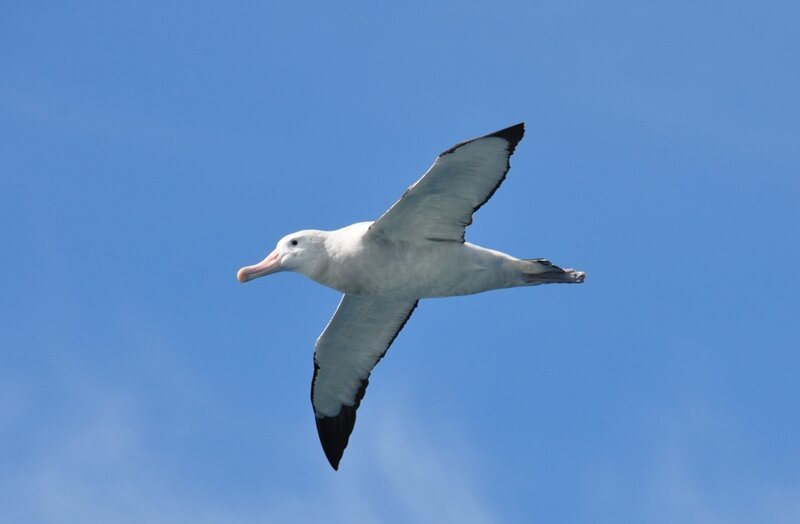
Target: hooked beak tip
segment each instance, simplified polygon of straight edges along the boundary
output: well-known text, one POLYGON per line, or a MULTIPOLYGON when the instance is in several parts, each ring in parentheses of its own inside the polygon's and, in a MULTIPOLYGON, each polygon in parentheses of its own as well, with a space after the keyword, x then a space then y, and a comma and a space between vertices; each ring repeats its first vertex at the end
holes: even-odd
POLYGON ((280 260, 280 255, 276 249, 267 258, 255 265, 242 267, 237 274, 237 279, 241 284, 259 277, 282 271, 280 260))

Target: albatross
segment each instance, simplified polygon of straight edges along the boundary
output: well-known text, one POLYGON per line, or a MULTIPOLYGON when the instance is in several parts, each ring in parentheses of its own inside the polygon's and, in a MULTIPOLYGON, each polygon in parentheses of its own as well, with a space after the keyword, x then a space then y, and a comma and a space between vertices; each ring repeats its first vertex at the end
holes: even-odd
POLYGON ((523 259, 465 242, 465 231, 475 212, 485 204, 503 182, 510 167, 510 158, 524 134, 524 122, 484 136, 460 143, 441 153, 426 173, 406 191, 398 201, 376 221, 356 223, 335 231, 305 230, 283 236, 270 254, 260 262, 240 269, 236 277, 242 282, 283 271, 298 272, 321 284, 339 291, 344 294, 333 316, 315 344, 311 399, 321 445, 331 466, 337 470, 355 424, 357 410, 364 396, 372 370, 384 355, 410 317, 420 299, 474 294, 496 289, 556 283, 583 283, 585 272, 562 268, 543 258, 523 259))

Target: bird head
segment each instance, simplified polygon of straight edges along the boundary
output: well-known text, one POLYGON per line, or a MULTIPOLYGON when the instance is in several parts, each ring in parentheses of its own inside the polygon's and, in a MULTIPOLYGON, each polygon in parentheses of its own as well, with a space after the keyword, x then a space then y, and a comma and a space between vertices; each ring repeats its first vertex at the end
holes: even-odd
POLYGON ((324 232, 320 231, 306 230, 287 235, 278 242, 275 249, 263 260, 257 264, 241 268, 237 274, 237 279, 243 283, 253 279, 282 271, 295 271, 309 276, 315 273, 324 259, 324 232))

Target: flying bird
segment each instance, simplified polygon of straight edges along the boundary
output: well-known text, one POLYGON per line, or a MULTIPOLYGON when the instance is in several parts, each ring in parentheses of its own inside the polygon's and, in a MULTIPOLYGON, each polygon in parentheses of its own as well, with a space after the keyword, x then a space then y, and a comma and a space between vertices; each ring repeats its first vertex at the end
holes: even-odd
POLYGON ((311 397, 319 438, 328 461, 336 471, 355 424, 357 410, 364 396, 370 374, 409 319, 420 299, 473 294, 495 289, 555 283, 583 283, 585 272, 561 268, 545 259, 522 259, 465 242, 465 228, 472 223, 472 216, 493 195, 505 178, 510 166, 510 158, 524 134, 524 122, 487 135, 460 143, 440 154, 426 173, 406 191, 400 199, 376 221, 356 223, 335 231, 303 230, 283 237, 272 252, 260 263, 239 269, 237 279, 243 282, 282 271, 295 271, 344 294, 335 313, 316 342, 311 397))

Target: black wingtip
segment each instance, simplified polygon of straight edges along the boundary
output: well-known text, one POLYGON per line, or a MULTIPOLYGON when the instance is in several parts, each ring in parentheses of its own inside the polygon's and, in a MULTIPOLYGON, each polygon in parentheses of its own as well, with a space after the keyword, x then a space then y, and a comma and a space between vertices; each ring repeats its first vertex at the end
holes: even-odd
POLYGON ((524 122, 519 123, 485 136, 487 137, 498 137, 507 140, 509 143, 508 149, 509 153, 513 153, 518 143, 520 142, 524 135, 525 129, 524 122))
MULTIPOLYGON (((341 420, 342 412, 335 417, 330 417, 316 418, 316 423, 319 437, 325 455, 333 469, 338 471, 339 464, 349 439, 349 435, 342 427, 341 420)), ((347 410, 344 407, 342 411, 347 410)))
POLYGON ((316 424, 321 444, 326 457, 334 470, 338 471, 338 467, 354 427, 356 419, 356 412, 365 393, 366 388, 369 383, 368 379, 363 379, 353 406, 342 406, 338 414, 331 417, 315 417, 316 424))
POLYGON ((457 144, 440 154, 440 157, 453 153, 458 149, 463 146, 481 138, 496 137, 502 138, 508 142, 508 149, 509 155, 513 154, 517 145, 523 137, 525 131, 524 122, 520 123, 478 138, 465 141, 457 144))

